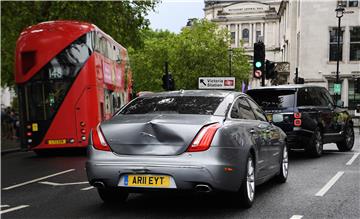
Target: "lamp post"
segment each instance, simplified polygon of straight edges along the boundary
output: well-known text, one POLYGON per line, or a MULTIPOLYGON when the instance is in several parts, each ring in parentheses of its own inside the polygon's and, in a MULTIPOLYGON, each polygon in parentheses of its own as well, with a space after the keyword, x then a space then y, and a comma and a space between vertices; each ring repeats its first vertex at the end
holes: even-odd
POLYGON ((233 51, 231 47, 228 49, 229 59, 229 76, 233 75, 232 74, 232 53, 233 51))
MULTIPOLYGON (((335 9, 336 13, 336 17, 338 18, 338 22, 337 37, 337 62, 336 79, 336 84, 337 84, 341 83, 339 81, 339 68, 340 50, 340 43, 341 25, 341 19, 343 15, 345 9, 339 4, 337 8, 335 9)), ((335 97, 337 102, 338 93, 336 93, 335 97)), ((340 85, 336 85, 338 86, 340 85)))

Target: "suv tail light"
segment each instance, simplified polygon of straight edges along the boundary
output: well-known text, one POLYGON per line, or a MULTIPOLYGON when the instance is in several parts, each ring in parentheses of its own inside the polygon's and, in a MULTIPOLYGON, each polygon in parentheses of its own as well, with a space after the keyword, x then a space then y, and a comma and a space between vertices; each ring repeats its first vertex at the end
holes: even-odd
POLYGON ((111 150, 104 137, 101 130, 100 126, 99 124, 95 130, 93 130, 92 135, 93 147, 98 150, 107 151, 111 151, 111 150))
POLYGON ((294 113, 293 117, 294 115, 294 123, 293 121, 294 125, 294 126, 299 127, 301 126, 302 122, 301 118, 302 116, 300 112, 296 112, 298 113, 294 113))
POLYGON ((203 151, 207 150, 210 146, 214 136, 216 132, 221 126, 219 123, 215 123, 207 126, 204 126, 200 131, 192 142, 187 150, 187 152, 196 152, 203 151))

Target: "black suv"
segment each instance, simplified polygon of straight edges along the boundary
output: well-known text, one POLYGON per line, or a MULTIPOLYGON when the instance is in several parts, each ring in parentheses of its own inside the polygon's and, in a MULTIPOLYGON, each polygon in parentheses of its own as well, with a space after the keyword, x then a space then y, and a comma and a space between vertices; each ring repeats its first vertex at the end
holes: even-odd
POLYGON ((287 139, 289 148, 296 149, 305 149, 311 156, 318 157, 322 155, 324 143, 336 143, 339 151, 350 151, 354 143, 354 137, 353 122, 348 112, 340 107, 341 103, 335 105, 334 101, 329 93, 324 87, 308 85, 283 85, 279 86, 263 87, 247 91, 247 94, 251 96, 265 111, 269 119, 276 125, 282 128, 287 135, 287 139))

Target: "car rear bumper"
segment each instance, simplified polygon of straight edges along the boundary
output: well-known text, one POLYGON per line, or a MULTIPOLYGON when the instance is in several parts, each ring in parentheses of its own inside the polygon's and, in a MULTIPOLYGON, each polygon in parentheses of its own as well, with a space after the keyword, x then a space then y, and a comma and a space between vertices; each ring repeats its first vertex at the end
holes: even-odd
POLYGON ((127 174, 146 175, 166 175, 172 177, 175 183, 175 188, 166 188, 161 190, 197 190, 199 185, 207 185, 211 190, 228 191, 236 191, 240 188, 245 169, 246 163, 246 158, 240 159, 242 153, 240 149, 230 149, 212 148, 204 152, 186 153, 176 156, 135 156, 117 155, 111 152, 98 151, 92 148, 89 149, 90 158, 86 163, 86 170, 89 182, 92 186, 97 182, 102 182, 107 187, 120 187, 135 192, 141 192, 145 190, 153 190, 153 188, 122 187, 119 183, 122 177, 127 174), (220 152, 219 150, 226 150, 225 161, 209 159, 220 152), (91 158, 91 153, 96 153, 96 160, 91 158), (103 155, 107 159, 100 159, 103 155), (229 161, 236 161, 236 163, 229 163, 229 161), (237 155, 239 159, 232 159, 236 157, 237 155))
POLYGON ((313 134, 313 131, 308 130, 300 128, 293 129, 295 130, 288 132, 286 132, 287 138, 287 142, 290 149, 305 149, 310 142, 311 138, 313 134))

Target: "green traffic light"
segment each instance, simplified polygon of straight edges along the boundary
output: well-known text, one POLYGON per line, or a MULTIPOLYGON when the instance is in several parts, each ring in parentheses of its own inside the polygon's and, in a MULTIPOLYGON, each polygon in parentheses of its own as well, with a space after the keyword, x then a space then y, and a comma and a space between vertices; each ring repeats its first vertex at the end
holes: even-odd
POLYGON ((259 61, 258 60, 255 64, 256 67, 259 68, 262 66, 262 63, 259 61))

